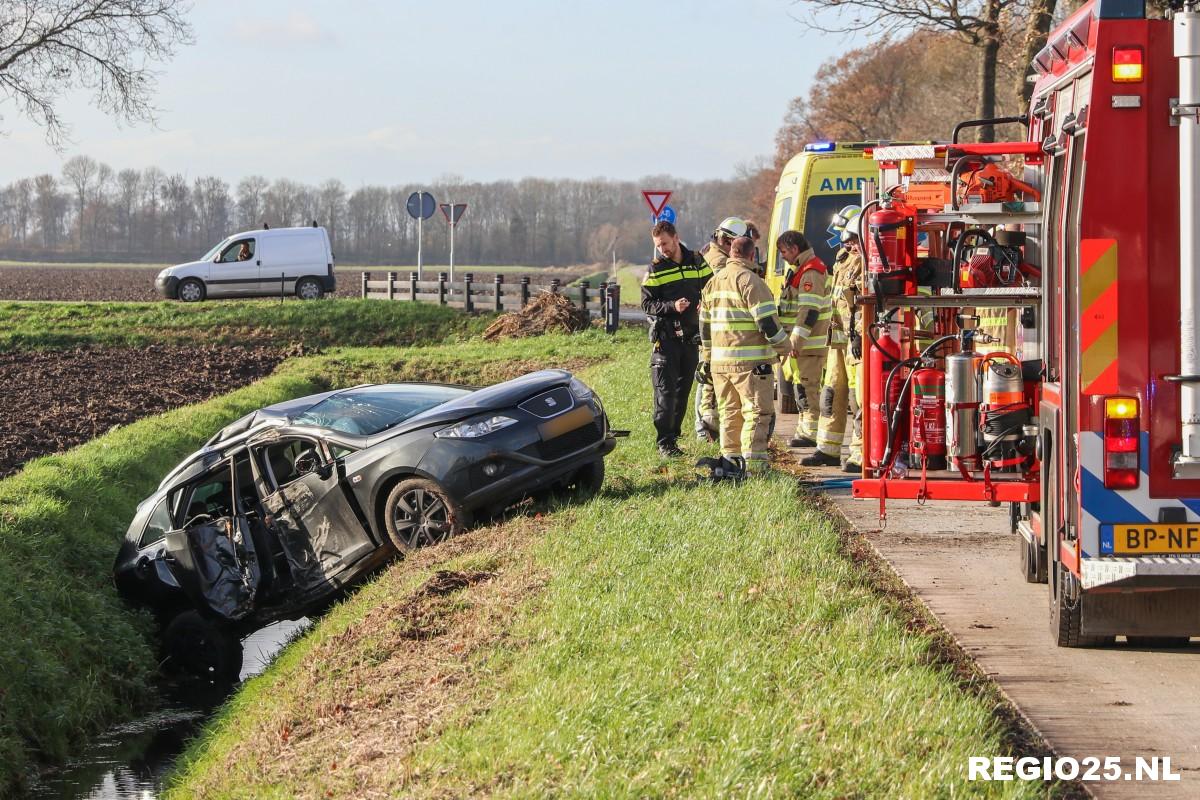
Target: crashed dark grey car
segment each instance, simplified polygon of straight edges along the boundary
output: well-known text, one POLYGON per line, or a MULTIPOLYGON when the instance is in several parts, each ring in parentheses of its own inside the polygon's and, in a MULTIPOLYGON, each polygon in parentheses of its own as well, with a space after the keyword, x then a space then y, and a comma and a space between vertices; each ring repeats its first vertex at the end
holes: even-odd
POLYGON ((118 591, 126 600, 154 611, 163 625, 164 654, 181 668, 218 678, 236 677, 241 661, 239 638, 271 622, 311 615, 338 598, 343 590, 401 551, 441 541, 466 528, 476 515, 497 513, 528 495, 556 488, 588 493, 598 490, 604 477, 604 459, 616 443, 600 400, 588 386, 564 370, 544 370, 483 389, 427 383, 368 385, 310 396, 260 409, 226 427, 168 474, 155 493, 139 505, 113 568, 118 591))

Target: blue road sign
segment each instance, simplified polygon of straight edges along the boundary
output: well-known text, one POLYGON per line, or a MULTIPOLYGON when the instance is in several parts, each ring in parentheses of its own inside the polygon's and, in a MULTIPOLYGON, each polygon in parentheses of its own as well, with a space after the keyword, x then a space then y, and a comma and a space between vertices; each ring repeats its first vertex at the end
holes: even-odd
POLYGON ((660 213, 657 217, 656 221, 665 221, 675 225, 677 217, 675 210, 669 205, 665 205, 660 213))
POLYGON ((422 191, 412 193, 407 200, 406 206, 408 214, 415 219, 428 219, 437 211, 437 204, 433 196, 427 192, 422 191))

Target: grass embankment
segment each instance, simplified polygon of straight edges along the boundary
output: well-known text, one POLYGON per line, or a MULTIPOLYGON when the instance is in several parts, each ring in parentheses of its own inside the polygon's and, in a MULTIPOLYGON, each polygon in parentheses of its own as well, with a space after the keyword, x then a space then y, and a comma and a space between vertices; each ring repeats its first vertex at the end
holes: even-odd
POLYGON ((316 302, 242 301, 188 305, 172 302, 150 303, 98 302, 0 302, 0 350, 71 347, 83 344, 137 346, 153 343, 235 343, 304 344, 308 346, 384 346, 443 341, 447 336, 483 330, 490 318, 466 316, 450 308, 429 304, 350 299, 329 299, 316 302))
POLYGON ((621 304, 627 306, 639 306, 641 301, 641 281, 647 269, 643 266, 627 265, 619 268, 617 274, 617 282, 621 288, 621 304))
POLYGON ((653 449, 643 343, 627 335, 612 359, 582 373, 604 398, 614 425, 634 430, 609 459, 606 489, 589 502, 483 528, 396 566, 330 614, 236 695, 181 764, 170 797, 466 796, 473 795, 916 797, 960 795, 1041 796, 1046 787, 1019 783, 965 784, 966 756, 1002 753, 1005 730, 994 714, 996 693, 968 691, 898 604, 873 589, 870 577, 846 555, 834 523, 797 496, 793 479, 781 474, 737 486, 698 484, 681 463, 663 464, 653 449))
POLYGON ((0 796, 15 787, 34 764, 62 761, 81 738, 129 715, 152 696, 150 685, 156 666, 148 620, 124 608, 115 596, 109 575, 118 544, 138 502, 151 493, 166 472, 222 426, 257 407, 329 388, 370 381, 432 379, 463 383, 485 383, 544 366, 584 364, 604 357, 611 348, 608 339, 597 334, 566 339, 556 336, 537 341, 491 344, 460 342, 434 347, 343 349, 286 362, 271 377, 224 397, 131 424, 68 452, 31 461, 19 474, 0 481, 0 636, 0 796))

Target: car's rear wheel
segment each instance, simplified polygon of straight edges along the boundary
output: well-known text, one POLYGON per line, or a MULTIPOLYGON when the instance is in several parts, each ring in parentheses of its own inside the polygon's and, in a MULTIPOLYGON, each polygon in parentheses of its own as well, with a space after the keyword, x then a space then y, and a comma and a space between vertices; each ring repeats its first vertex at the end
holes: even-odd
POLYGON ((187 610, 175 616, 166 627, 163 634, 164 667, 170 672, 186 674, 208 681, 218 683, 236 681, 240 674, 243 658, 243 650, 239 639, 231 632, 193 610, 187 610))
POLYGON ((321 299, 324 295, 324 290, 320 282, 313 278, 302 278, 296 285, 295 291, 298 298, 305 300, 316 300, 321 299))
POLYGON ((393 546, 402 551, 409 551, 418 547, 438 544, 462 532, 469 525, 469 518, 458 503, 437 484, 432 481, 414 478, 402 481, 393 488, 385 502, 384 515, 386 529, 393 546))
POLYGON ((203 301, 206 297, 206 288, 204 284, 201 280, 194 278, 187 278, 180 283, 177 289, 177 298, 184 302, 198 302, 203 301))

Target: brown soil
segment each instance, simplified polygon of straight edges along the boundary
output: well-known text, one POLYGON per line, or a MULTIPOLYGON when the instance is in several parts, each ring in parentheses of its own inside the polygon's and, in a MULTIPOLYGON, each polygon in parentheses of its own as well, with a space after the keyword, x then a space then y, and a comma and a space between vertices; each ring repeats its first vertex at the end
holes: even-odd
POLYGON ((571 333, 587 329, 591 323, 589 314, 561 294, 543 292, 530 301, 521 311, 502 315, 484 331, 483 337, 486 341, 502 338, 521 338, 555 332, 571 333))
POLYGON ((270 373, 291 351, 275 347, 179 346, 152 345, 141 348, 83 348, 70 351, 0 353, 0 422, 0 477, 15 473, 27 460, 73 447, 102 434, 114 426, 232 391, 270 373))

